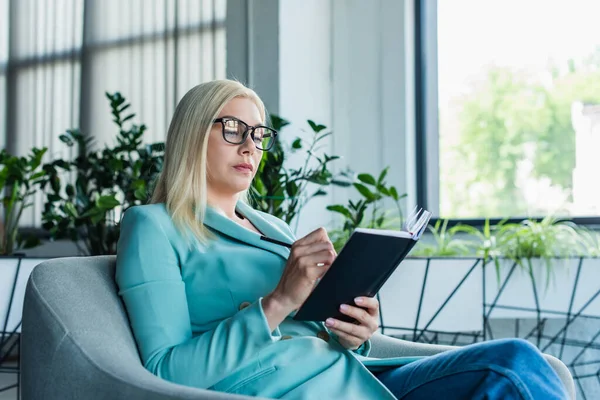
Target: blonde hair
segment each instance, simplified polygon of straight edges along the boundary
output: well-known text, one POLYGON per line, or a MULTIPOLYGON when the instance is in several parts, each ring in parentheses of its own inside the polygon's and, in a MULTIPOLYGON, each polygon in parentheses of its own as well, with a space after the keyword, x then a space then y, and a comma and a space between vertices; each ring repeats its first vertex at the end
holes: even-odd
MULTIPOLYGON (((168 130, 166 141, 163 168, 157 180, 150 203, 164 203, 175 225, 188 240, 190 232, 201 243, 207 243, 212 236, 210 232, 204 225, 207 203, 207 147, 209 135, 215 120, 224 106, 234 98, 247 98, 255 103, 264 122, 267 117, 263 102, 253 90, 234 80, 214 80, 196 86, 187 92, 177 105, 168 130)), ((242 201, 246 201, 246 191, 239 196, 242 201)))

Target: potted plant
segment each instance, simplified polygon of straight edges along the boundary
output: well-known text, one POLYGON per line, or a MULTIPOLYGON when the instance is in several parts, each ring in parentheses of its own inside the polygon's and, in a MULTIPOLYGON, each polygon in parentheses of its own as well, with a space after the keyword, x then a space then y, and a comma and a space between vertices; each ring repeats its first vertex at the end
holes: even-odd
MULTIPOLYGON (((325 187, 333 185, 346 187, 350 185, 344 173, 334 174, 329 170, 329 164, 340 157, 321 153, 323 140, 333 132, 325 132, 326 126, 307 120, 308 125, 311 129, 311 135, 309 140, 304 140, 297 136, 288 149, 281 140, 277 140, 272 150, 263 153, 263 159, 258 169, 249 192, 250 201, 254 208, 273 215, 284 220, 289 224, 298 217, 303 207, 314 197, 326 195, 325 187), (302 157, 305 161, 299 168, 287 167, 286 160, 289 155, 303 151, 302 157)), ((280 132, 289 122, 276 115, 271 115, 273 128, 280 132)))
POLYGON ((0 220, 0 255, 12 255, 14 251, 23 248, 30 248, 39 244, 39 240, 32 236, 25 237, 20 234, 18 228, 23 211, 33 205, 32 200, 36 191, 45 178, 45 172, 41 167, 42 159, 47 150, 46 148, 33 148, 28 156, 22 157, 10 155, 4 148, 0 152, 0 191, 3 195, 2 200, 2 220, 0 220))
POLYGON ((392 229, 401 230, 403 222, 403 215, 400 203, 406 196, 406 194, 399 194, 394 186, 387 186, 386 179, 389 167, 385 167, 379 174, 377 179, 368 173, 361 173, 354 177, 347 170, 344 174, 359 194, 358 200, 349 199, 347 205, 337 204, 327 206, 326 209, 343 217, 342 228, 330 230, 330 235, 336 251, 340 251, 354 230, 359 227, 381 229, 392 229), (393 200, 395 210, 391 211, 384 208, 383 204, 385 199, 393 200))
MULTIPOLYGON (((600 279, 597 260, 588 257, 593 254, 592 233, 568 221, 564 221, 550 215, 540 220, 527 219, 519 223, 507 224, 499 230, 498 239, 501 256, 498 279, 486 278, 486 303, 493 304, 495 309, 490 315, 495 318, 507 317, 514 318, 535 316, 539 320, 543 318, 553 318, 581 307, 584 297, 574 296, 576 292, 590 294, 597 290, 600 279)), ((600 305, 593 305, 585 311, 595 315, 600 315, 600 305)))
POLYGON ((483 312, 482 295, 482 259, 475 254, 474 243, 459 235, 467 230, 465 225, 458 225, 448 228, 448 220, 438 219, 435 224, 428 227, 428 233, 423 235, 407 259, 399 266, 380 291, 382 311, 386 328, 395 328, 413 340, 422 340, 423 331, 448 332, 465 332, 480 331, 483 325, 481 316, 483 312))
POLYGON ((600 288, 600 262, 597 257, 600 253, 600 239, 597 233, 549 215, 541 220, 527 219, 519 223, 506 223, 505 219, 493 227, 487 220, 481 229, 460 224, 449 229, 447 221, 438 220, 434 226, 430 226, 428 237, 421 240, 409 258, 405 260, 381 291, 382 297, 394 298, 392 308, 386 314, 393 317, 386 326, 413 327, 417 333, 420 328, 432 331, 458 332, 483 331, 483 315, 490 319, 505 318, 511 319, 528 318, 537 322, 539 336, 541 340, 544 320, 578 314, 590 317, 600 317, 600 301, 593 301, 600 288), (408 316, 406 309, 417 309, 408 316), (400 310, 397 306, 400 302, 404 305, 400 310))
POLYGON ((164 143, 158 143, 147 145, 143 144, 143 136, 147 126, 130 123, 136 114, 125 114, 130 105, 119 92, 112 94, 106 93, 118 132, 115 146, 106 146, 101 150, 93 150, 92 139, 83 135, 79 130, 69 130, 59 138, 69 147, 76 147, 77 156, 72 160, 56 160, 43 166, 48 175, 43 184, 50 186, 43 212, 43 225, 55 239, 64 238, 72 240, 77 246, 82 254, 91 255, 115 254, 119 233, 120 216, 128 207, 146 203, 151 193, 152 185, 162 168, 164 153, 164 143))

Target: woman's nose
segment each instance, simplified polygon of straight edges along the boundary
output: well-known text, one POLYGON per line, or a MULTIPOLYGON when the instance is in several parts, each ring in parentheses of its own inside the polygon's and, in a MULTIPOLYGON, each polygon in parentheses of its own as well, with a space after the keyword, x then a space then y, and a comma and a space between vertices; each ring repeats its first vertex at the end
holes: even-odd
POLYGON ((252 137, 252 133, 250 133, 246 138, 246 139, 240 146, 243 152, 250 152, 252 155, 256 149, 256 145, 252 137))

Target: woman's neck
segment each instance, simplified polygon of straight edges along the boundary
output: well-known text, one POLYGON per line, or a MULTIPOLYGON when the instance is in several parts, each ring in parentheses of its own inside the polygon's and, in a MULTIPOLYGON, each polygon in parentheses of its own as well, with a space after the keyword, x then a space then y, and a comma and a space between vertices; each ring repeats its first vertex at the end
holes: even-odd
POLYGON ((223 212, 228 218, 232 219, 236 218, 235 208, 239 198, 239 195, 230 196, 220 196, 213 194, 209 194, 208 199, 208 204, 213 207, 217 208, 223 212))

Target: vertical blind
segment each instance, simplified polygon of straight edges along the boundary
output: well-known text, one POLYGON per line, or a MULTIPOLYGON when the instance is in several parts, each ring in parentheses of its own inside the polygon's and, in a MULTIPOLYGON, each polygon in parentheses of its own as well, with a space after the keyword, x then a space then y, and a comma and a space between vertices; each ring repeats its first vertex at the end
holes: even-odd
MULTIPOLYGON (((67 129, 80 128, 84 134, 93 137, 97 146, 113 143, 117 130, 113 122, 105 92, 121 92, 131 104, 130 110, 136 113, 135 122, 148 125, 145 142, 163 141, 176 103, 191 87, 208 80, 225 78, 225 28, 226 0, 0 0, 0 100, 0 142, 11 154, 26 155, 32 147, 48 147, 47 161, 54 158, 71 156, 58 136, 67 129)), ((44 198, 40 194, 21 221, 21 226, 40 226, 44 198)))

